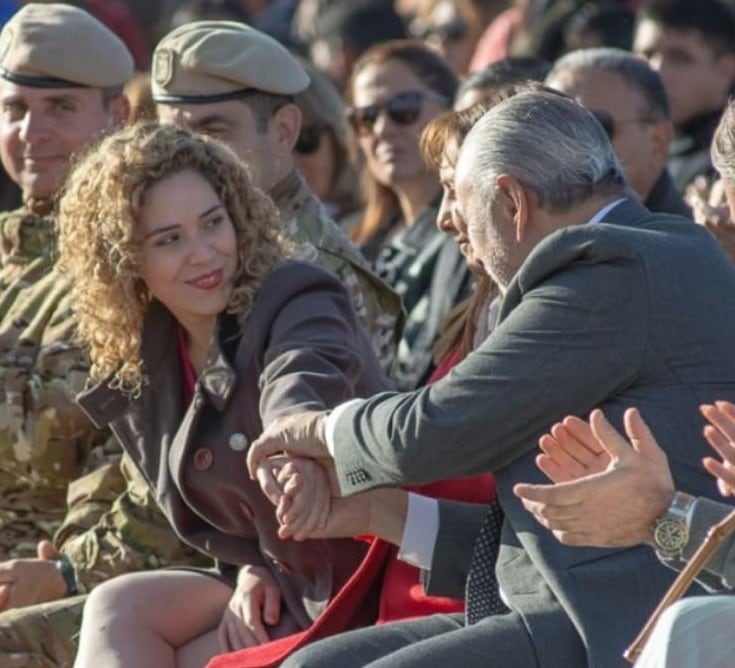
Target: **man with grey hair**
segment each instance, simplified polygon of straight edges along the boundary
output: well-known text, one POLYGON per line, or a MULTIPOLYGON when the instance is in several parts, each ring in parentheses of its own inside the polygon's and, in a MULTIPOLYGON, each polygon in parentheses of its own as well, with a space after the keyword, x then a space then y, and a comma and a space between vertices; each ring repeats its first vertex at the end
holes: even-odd
MULTIPOLYGON (((495 561, 485 535, 492 521, 483 507, 435 500, 404 505, 404 527, 422 526, 412 537, 404 530, 402 549, 424 571, 427 593, 466 596, 466 615, 443 615, 355 631, 308 646, 281 665, 390 668, 435 665, 527 667, 593 666, 606 668, 625 665, 621 654, 674 577, 646 547, 604 550, 563 546, 528 514, 512 491, 516 483, 543 480, 535 464, 538 438, 564 415, 584 415, 599 405, 617 423, 626 407, 638 405, 668 451, 676 484, 694 494, 712 497, 717 493, 698 462, 705 453, 695 405, 718 398, 735 399, 735 358, 729 333, 735 325, 735 271, 706 230, 675 216, 649 213, 631 194, 606 134, 590 113, 572 100, 546 92, 525 92, 492 108, 474 127, 461 148, 455 180, 459 214, 466 220, 471 247, 504 293, 498 325, 491 335, 444 379, 411 393, 389 393, 340 405, 331 412, 294 415, 269 425, 248 454, 250 473, 275 452, 317 459, 325 468, 333 467, 335 508, 367 502, 375 487, 420 483, 440 478, 495 471, 499 503, 505 515, 499 554, 495 561), (493 567, 510 612, 489 614, 493 567)), ((279 489, 261 472, 264 490, 279 502, 279 489)))
POLYGON ((590 110, 599 120, 608 134, 616 154, 623 164, 629 183, 648 209, 654 212, 669 213, 690 217, 691 212, 676 187, 666 167, 666 163, 674 131, 666 92, 659 74, 644 60, 620 49, 606 48, 595 48, 573 51, 557 61, 545 80, 546 84, 568 95, 590 110))

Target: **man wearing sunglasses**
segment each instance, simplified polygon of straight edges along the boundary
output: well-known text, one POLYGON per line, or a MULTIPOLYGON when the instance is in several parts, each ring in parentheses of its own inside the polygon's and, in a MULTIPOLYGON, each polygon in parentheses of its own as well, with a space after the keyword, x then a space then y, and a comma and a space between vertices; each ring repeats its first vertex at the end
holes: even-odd
POLYGON ((691 211, 676 188, 666 166, 673 130, 666 93, 659 75, 643 60, 621 50, 609 48, 576 50, 557 61, 546 79, 546 84, 570 96, 591 111, 598 118, 610 139, 616 154, 623 164, 628 181, 646 207, 653 212, 670 213, 690 217, 691 211))
POLYGON ((735 358, 730 332, 735 326, 735 270, 706 230, 674 215, 649 213, 632 195, 604 130, 588 111, 564 96, 542 91, 522 92, 496 105, 475 124, 461 147, 454 180, 458 212, 465 220, 473 251, 504 296, 497 327, 480 346, 440 381, 410 393, 387 393, 337 406, 331 413, 296 414, 268 426, 248 453, 250 471, 275 451, 314 458, 336 475, 334 495, 350 497, 385 486, 414 484, 444 477, 495 471, 498 501, 505 515, 498 558, 493 559, 488 531, 494 519, 482 509, 445 501, 404 507, 407 528, 418 515, 423 517, 421 539, 412 544, 412 561, 427 571, 425 584, 429 593, 466 596, 466 616, 441 615, 354 631, 312 644, 283 663, 283 668, 422 667, 426 665, 505 668, 622 667, 622 653, 675 576, 645 547, 604 551, 564 546, 530 516, 513 490, 515 483, 542 481, 536 463, 538 437, 564 415, 583 416, 599 404, 616 422, 627 407, 638 404, 669 454, 675 481, 691 494, 715 498, 715 488, 700 469, 701 423, 696 414, 696 404, 735 395, 735 358), (493 569, 510 613, 489 613, 493 569))

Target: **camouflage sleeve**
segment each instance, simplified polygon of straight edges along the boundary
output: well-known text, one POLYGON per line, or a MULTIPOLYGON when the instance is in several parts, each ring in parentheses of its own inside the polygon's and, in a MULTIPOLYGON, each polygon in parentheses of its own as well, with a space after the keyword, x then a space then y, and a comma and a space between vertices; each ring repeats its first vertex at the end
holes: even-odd
POLYGON ((73 564, 80 591, 87 591, 100 582, 119 574, 168 566, 212 566, 212 560, 183 543, 176 535, 160 510, 145 480, 127 457, 123 456, 119 464, 109 464, 74 482, 69 491, 69 511, 63 526, 57 533, 55 541, 60 550, 73 564))

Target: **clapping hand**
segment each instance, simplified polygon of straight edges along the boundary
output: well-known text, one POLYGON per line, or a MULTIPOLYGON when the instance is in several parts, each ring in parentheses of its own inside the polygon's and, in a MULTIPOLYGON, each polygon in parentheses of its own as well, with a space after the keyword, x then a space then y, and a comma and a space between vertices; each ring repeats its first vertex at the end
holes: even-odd
POLYGON ((712 457, 708 457, 703 460, 703 465, 717 480, 718 489, 723 496, 735 496, 735 405, 725 401, 719 401, 712 405, 704 405, 699 409, 711 425, 705 426, 704 435, 710 444, 722 458, 722 462, 712 457))

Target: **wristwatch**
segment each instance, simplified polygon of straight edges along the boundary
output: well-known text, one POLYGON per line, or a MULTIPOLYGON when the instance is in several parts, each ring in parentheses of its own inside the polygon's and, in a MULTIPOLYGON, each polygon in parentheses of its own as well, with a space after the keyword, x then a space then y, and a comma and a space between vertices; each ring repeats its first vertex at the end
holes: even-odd
POLYGON ((685 493, 676 491, 666 512, 655 520, 651 528, 655 548, 660 557, 667 559, 675 558, 688 543, 690 535, 689 530, 695 497, 685 493))

